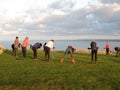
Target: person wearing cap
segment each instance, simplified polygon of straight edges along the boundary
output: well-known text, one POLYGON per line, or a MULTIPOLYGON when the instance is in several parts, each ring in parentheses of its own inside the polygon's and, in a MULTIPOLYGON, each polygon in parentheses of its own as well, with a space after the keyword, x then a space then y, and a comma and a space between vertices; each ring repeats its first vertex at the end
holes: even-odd
POLYGON ((38 42, 36 43, 32 46, 33 54, 34 52, 33 57, 36 61, 38 59, 37 54, 37 49, 41 48, 42 46, 42 44, 38 42))
POLYGON ((56 48, 54 46, 54 40, 51 40, 47 42, 44 49, 46 50, 44 50, 45 52, 45 59, 48 63, 50 60, 50 49, 54 48, 52 49, 56 48))
POLYGON ((97 61, 97 51, 98 49, 97 44, 95 40, 94 40, 90 43, 91 49, 91 63, 96 63, 97 61))
POLYGON ((61 62, 65 61, 64 60, 64 57, 68 54, 70 54, 71 58, 71 62, 74 63, 75 63, 75 61, 73 55, 73 54, 76 49, 74 48, 70 45, 69 45, 65 51, 63 56, 60 61, 61 62))
POLYGON ((26 37, 25 38, 22 45, 22 50, 23 58, 25 58, 26 57, 27 47, 29 44, 30 46, 29 39, 30 38, 26 37))

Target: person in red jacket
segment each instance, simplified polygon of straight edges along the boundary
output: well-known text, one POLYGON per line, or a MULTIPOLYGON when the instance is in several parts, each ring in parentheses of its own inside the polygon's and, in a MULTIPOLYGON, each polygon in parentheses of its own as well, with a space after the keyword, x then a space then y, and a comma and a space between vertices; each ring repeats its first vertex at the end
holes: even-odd
POLYGON ((26 36, 25 38, 22 45, 22 50, 23 58, 27 57, 26 56, 26 51, 28 50, 26 50, 28 45, 30 45, 29 40, 28 36, 27 38, 26 36))
POLYGON ((106 51, 106 55, 109 55, 110 46, 108 42, 106 44, 106 49, 105 47, 106 51))

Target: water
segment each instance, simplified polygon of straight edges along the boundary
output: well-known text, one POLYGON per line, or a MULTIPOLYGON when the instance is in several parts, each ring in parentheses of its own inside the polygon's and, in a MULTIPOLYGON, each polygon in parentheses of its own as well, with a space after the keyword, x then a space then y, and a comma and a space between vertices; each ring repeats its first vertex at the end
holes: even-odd
MULTIPOLYGON (((55 44, 54 42, 55 46, 55 50, 65 50, 69 44, 70 45, 71 45, 77 49, 88 49, 86 48, 90 47, 91 40, 55 40, 55 44)), ((110 46, 110 50, 113 51, 114 51, 114 47, 117 47, 115 46, 120 47, 120 40, 96 40, 97 44, 97 46, 98 46, 100 51, 103 51, 105 47, 106 42, 109 42, 110 46)), ((11 43, 12 45, 13 41, 0 41, 0 45, 3 45, 5 49, 11 49, 11 43)), ((32 45, 37 42, 39 42, 43 44, 48 41, 38 40, 40 41, 36 40, 31 40, 30 42, 32 45)))

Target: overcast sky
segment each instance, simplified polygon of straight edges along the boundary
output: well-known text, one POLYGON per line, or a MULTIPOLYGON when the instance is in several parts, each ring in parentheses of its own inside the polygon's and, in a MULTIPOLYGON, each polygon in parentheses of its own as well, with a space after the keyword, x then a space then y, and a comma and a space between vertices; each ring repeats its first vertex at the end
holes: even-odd
POLYGON ((25 36, 27 36, 32 40, 43 40, 56 39, 54 40, 61 39, 120 39, 120 0, 0 0, 0 40, 11 40, 15 39, 16 36, 19 36, 20 39, 24 39, 25 36))

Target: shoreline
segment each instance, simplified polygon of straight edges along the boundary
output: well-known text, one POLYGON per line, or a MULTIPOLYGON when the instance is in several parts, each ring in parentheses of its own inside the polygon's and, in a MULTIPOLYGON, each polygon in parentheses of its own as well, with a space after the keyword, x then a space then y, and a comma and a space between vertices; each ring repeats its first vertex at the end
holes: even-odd
MULTIPOLYGON (((76 51, 74 52, 81 53, 86 53, 87 54, 91 53, 91 50, 85 49, 76 49, 76 51)), ((51 49, 51 51, 56 52, 64 52, 66 50, 63 50, 51 49)), ((104 50, 105 51, 98 50, 97 54, 98 52, 98 54, 102 54, 106 55, 106 51, 104 50)), ((110 51, 109 54, 112 55, 117 53, 114 51, 110 51)), ((9 50, 13 50, 11 49, 7 49, 3 48, 3 54, 4 52, 4 51, 9 50)), ((38 50, 43 51, 43 49, 40 49, 38 50)), ((31 50, 29 47, 27 50, 31 50)), ((19 50, 21 50, 20 48, 19 50)))
MULTIPOLYGON (((81 53, 87 53, 87 54, 91 53, 91 50, 85 49, 76 49, 76 51, 74 52, 81 53)), ((102 54, 106 55, 106 51, 105 50, 103 51, 98 50, 97 54, 98 52, 98 54, 102 54)), ((112 55, 116 54, 115 50, 114 53, 112 50, 111 52, 110 50, 109 54, 112 55)), ((64 50, 50 50, 53 51, 60 52, 64 52, 64 50)))

